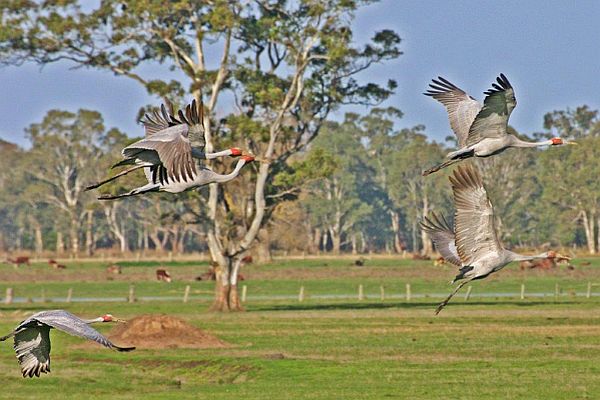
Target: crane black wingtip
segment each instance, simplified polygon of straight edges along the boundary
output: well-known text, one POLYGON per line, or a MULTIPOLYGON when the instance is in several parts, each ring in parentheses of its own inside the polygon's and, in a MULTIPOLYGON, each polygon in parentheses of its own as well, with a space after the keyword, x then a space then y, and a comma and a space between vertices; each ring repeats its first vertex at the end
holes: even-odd
POLYGON ((128 352, 132 351, 136 349, 136 347, 122 347, 114 346, 115 349, 120 352, 128 352))

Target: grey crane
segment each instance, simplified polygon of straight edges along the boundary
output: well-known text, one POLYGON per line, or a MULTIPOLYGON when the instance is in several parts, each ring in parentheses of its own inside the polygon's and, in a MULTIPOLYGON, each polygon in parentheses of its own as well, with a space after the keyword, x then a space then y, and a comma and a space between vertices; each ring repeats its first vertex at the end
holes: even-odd
POLYGON ((89 320, 84 320, 64 310, 51 310, 36 313, 19 324, 12 333, 0 338, 2 342, 14 336, 14 349, 20 365, 23 377, 31 377, 50 372, 50 354, 51 346, 49 331, 54 328, 73 335, 94 341, 108 348, 122 352, 133 351, 136 347, 120 347, 115 345, 88 324, 100 322, 125 322, 108 314, 89 320))
POLYGON ((143 167, 148 184, 134 189, 126 193, 115 195, 105 195, 98 198, 102 200, 109 200, 132 196, 150 192, 163 191, 173 193, 178 193, 214 182, 226 182, 235 178, 245 164, 255 160, 253 156, 243 155, 240 149, 234 148, 214 153, 206 153, 203 120, 203 109, 202 104, 197 104, 195 100, 185 108, 185 113, 180 110, 175 117, 172 104, 167 102, 169 112, 163 103, 160 112, 156 110, 146 115, 142 122, 145 129, 146 137, 122 149, 123 160, 116 164, 112 168, 129 165, 133 166, 107 179, 87 187, 86 190, 94 189, 143 167), (213 159, 224 156, 242 156, 232 173, 224 175, 218 174, 202 164, 202 160, 213 159))
POLYGON ((471 281, 484 278, 500 270, 512 261, 530 261, 536 259, 547 259, 566 260, 570 258, 551 251, 531 256, 521 255, 504 248, 497 234, 494 219, 494 210, 486 191, 480 174, 474 168, 459 166, 449 178, 452 185, 455 208, 455 225, 453 230, 445 218, 432 213, 430 217, 425 217, 421 224, 422 229, 429 233, 437 249, 444 259, 450 263, 460 267, 459 272, 451 283, 462 280, 455 289, 436 309, 436 315, 444 308, 452 297, 466 284, 471 281))
POLYGON ((492 88, 483 93, 486 95, 483 106, 461 89, 442 77, 438 77, 438 80, 433 79, 429 89, 424 94, 432 97, 442 103, 446 108, 451 127, 458 139, 458 150, 449 153, 445 162, 423 172, 425 176, 467 158, 476 157, 489 157, 500 153, 511 147, 524 148, 578 144, 558 137, 547 140, 536 142, 525 141, 507 132, 508 122, 510 116, 517 103, 513 87, 503 73, 497 79, 497 83, 492 83, 492 88))

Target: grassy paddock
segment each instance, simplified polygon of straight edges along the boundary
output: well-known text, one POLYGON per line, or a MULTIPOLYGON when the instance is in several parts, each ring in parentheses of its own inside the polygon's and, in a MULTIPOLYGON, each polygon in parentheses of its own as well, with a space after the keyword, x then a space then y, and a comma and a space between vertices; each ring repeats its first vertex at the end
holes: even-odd
MULTIPOLYGON (((414 292, 447 293, 454 270, 435 268, 428 262, 378 260, 364 268, 350 266, 348 260, 289 261, 260 267, 251 265, 245 271, 249 293, 296 293, 300 285, 306 286, 307 301, 249 299, 246 313, 212 314, 205 311, 210 302, 195 297, 187 304, 177 301, 122 303, 20 304, 0 305, 0 332, 7 332, 29 313, 45 308, 63 308, 90 317, 106 312, 127 318, 146 313, 166 313, 179 316, 231 343, 229 348, 204 350, 188 349, 139 350, 128 354, 113 353, 58 332, 53 332, 52 373, 39 379, 21 379, 11 343, 0 343, 0 398, 14 399, 39 397, 67 399, 94 398, 129 399, 193 398, 198 399, 434 399, 522 398, 527 399, 600 399, 600 296, 570 296, 568 287, 583 292, 588 281, 600 283, 599 261, 573 270, 521 271, 513 266, 488 282, 473 283, 474 291, 517 292, 522 281, 533 290, 554 291, 554 282, 560 282, 564 294, 558 298, 473 298, 467 303, 461 295, 437 317, 432 316, 437 298, 419 298, 409 302, 400 299, 378 300, 379 285, 403 293, 405 283, 410 282, 414 292), (367 300, 310 298, 310 294, 355 291, 359 284, 365 285, 367 300)), ((16 273, 8 268, 1 273, 12 274, 13 282, 3 281, 0 290, 9 285, 17 292, 30 292, 36 297, 43 287, 49 297, 52 291, 63 294, 68 287, 102 294, 118 293, 125 297, 129 282, 135 280, 138 293, 159 294, 182 293, 184 285, 191 284, 195 292, 213 290, 210 282, 194 282, 192 277, 206 270, 206 265, 167 265, 177 281, 170 285, 152 282, 154 266, 130 264, 116 280, 107 281, 102 263, 69 264, 68 275, 46 277, 49 268, 40 264, 16 273)), ((109 326, 100 326, 102 332, 109 332, 109 326)))

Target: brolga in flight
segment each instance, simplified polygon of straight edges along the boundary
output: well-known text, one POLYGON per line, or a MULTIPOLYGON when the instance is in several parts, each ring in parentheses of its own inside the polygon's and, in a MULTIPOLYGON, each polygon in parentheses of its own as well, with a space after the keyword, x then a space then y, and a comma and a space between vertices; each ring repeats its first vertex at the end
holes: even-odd
POLYGON ((497 234, 494 217, 494 210, 486 191, 480 174, 472 167, 459 166, 449 178, 452 186, 455 208, 454 229, 452 229, 446 219, 433 213, 429 218, 425 217, 421 224, 422 229, 428 233, 433 241, 437 250, 446 261, 459 267, 459 272, 451 283, 462 280, 451 294, 440 303, 435 312, 436 316, 445 307, 453 296, 466 284, 473 280, 483 279, 491 274, 500 270, 512 261, 528 261, 539 259, 569 260, 570 258, 551 251, 531 256, 520 255, 504 248, 497 234))
POLYGON ((105 347, 122 352, 134 350, 136 347, 120 347, 115 345, 89 325, 98 322, 126 322, 107 314, 93 320, 84 320, 64 310, 53 310, 38 312, 20 323, 13 332, 0 338, 1 342, 14 336, 14 347, 23 377, 31 377, 50 372, 50 356, 51 344, 49 334, 50 329, 56 329, 72 335, 94 341, 105 347))
POLYGON ((450 125, 458 140, 458 150, 448 153, 446 161, 423 172, 423 177, 465 159, 473 157, 489 157, 500 153, 511 147, 524 148, 578 144, 558 137, 538 142, 533 142, 522 140, 507 131, 509 118, 517 103, 514 90, 510 83, 503 73, 497 79, 497 83, 492 83, 492 88, 483 93, 486 95, 483 105, 464 91, 444 78, 433 79, 429 89, 424 94, 432 97, 442 103, 447 111, 450 125))
POLYGON ((101 195, 98 200, 110 200, 153 192, 161 192, 178 193, 215 182, 222 183, 235 179, 245 164, 254 161, 254 156, 244 155, 240 149, 234 148, 214 153, 205 153, 205 132, 203 124, 203 107, 194 100, 185 109, 185 113, 180 109, 176 117, 171 103, 168 103, 169 111, 162 104, 160 112, 156 110, 146 115, 143 121, 146 137, 122 149, 123 160, 116 164, 112 168, 129 165, 133 166, 105 180, 89 186, 85 190, 94 189, 143 167, 148 183, 125 193, 114 195, 101 195), (225 156, 242 156, 232 172, 224 175, 216 173, 202 163, 202 160, 209 160, 225 156))

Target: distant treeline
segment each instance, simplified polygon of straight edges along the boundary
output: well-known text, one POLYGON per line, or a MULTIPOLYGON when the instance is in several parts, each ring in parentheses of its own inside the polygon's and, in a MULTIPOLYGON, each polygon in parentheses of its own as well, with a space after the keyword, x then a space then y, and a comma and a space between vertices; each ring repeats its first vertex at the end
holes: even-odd
MULTIPOLYGON (((445 170, 423 179, 421 172, 441 161, 455 143, 450 137, 445 144, 429 141, 422 126, 397 129, 401 116, 400 110, 375 108, 367 115, 347 114, 342 122, 328 122, 307 151, 292 158, 270 183, 290 190, 277 192, 286 198, 273 209, 269 224, 260 234, 258 250, 267 253, 272 249, 308 252, 432 252, 431 243, 417 223, 432 210, 452 218, 451 194, 445 170)), ((7 142, 0 143, 0 251, 41 253, 48 250, 59 253, 93 253, 100 248, 113 248, 123 252, 150 249, 181 252, 206 250, 206 238, 202 215, 204 197, 192 192, 179 195, 158 194, 110 202, 98 202, 95 192, 84 192, 85 186, 104 177, 112 164, 119 160, 120 150, 132 140, 117 129, 106 129, 101 114, 83 109, 74 113, 52 109, 41 122, 32 124, 25 132, 32 145, 26 150, 7 142)), ((502 239, 507 245, 537 247, 549 245, 581 247, 594 254, 600 247, 600 119, 597 112, 582 106, 574 110, 554 111, 544 117, 543 132, 530 135, 534 138, 559 136, 577 141, 580 145, 540 150, 510 150, 495 158, 475 161, 481 169, 498 215, 498 226, 502 239)), ((237 213, 252 209, 251 190, 225 203, 237 213)), ((141 183, 144 178, 141 172, 108 186, 108 191, 119 192, 141 183)), ((224 171, 231 168, 229 161, 213 167, 224 171)), ((248 183, 242 178, 227 185, 243 185, 248 183)))

